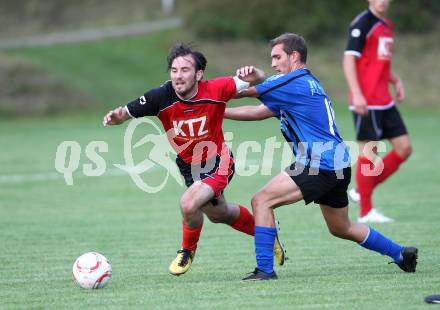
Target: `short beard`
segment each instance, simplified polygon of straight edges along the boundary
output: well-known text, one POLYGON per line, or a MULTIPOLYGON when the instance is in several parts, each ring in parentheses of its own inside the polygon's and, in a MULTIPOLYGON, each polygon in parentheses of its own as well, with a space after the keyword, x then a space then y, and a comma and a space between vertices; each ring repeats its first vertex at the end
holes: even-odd
POLYGON ((185 97, 189 94, 194 91, 194 89, 197 84, 197 80, 195 79, 194 78, 194 82, 191 87, 186 90, 187 91, 179 92, 176 90, 176 92, 179 96, 184 97, 185 97))

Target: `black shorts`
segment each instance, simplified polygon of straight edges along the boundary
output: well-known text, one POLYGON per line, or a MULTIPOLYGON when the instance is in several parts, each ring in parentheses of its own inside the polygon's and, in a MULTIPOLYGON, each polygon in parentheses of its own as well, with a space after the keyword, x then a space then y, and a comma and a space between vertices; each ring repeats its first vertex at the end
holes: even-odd
POLYGON ((369 110, 368 116, 361 116, 353 112, 354 122, 356 133, 356 137, 358 141, 378 141, 384 139, 391 139, 408 133, 402 118, 396 106, 394 106, 385 110, 369 110))
POLYGON ((286 171, 300 189, 306 204, 313 202, 317 204, 322 204, 327 205, 333 208, 342 208, 348 206, 348 201, 347 190, 351 180, 351 167, 343 168, 345 169, 335 171, 321 170, 315 168, 311 168, 294 162, 290 167, 286 168, 286 171))
MULTIPOLYGON (((186 186, 189 187, 196 181, 200 180, 212 188, 214 192, 215 198, 224 193, 223 191, 232 179, 235 172, 235 166, 232 153, 227 152, 221 156, 220 154, 211 160, 200 165, 191 165, 185 162, 179 157, 176 158, 176 163, 185 181, 186 186), (204 168, 208 167, 208 171, 204 168)), ((216 205, 216 200, 211 201, 216 205)))

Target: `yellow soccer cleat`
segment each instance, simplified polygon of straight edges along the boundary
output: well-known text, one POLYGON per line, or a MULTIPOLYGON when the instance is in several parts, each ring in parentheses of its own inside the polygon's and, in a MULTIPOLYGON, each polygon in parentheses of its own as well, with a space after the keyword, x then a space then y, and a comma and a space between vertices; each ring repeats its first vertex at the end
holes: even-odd
POLYGON ((195 251, 185 250, 187 249, 182 249, 178 251, 177 252, 177 256, 171 263, 169 267, 169 271, 171 275, 179 276, 187 272, 191 266, 195 255, 195 251))
POLYGON ((282 266, 287 258, 285 252, 284 248, 278 237, 278 234, 277 234, 275 239, 274 248, 274 259, 277 265, 282 266))

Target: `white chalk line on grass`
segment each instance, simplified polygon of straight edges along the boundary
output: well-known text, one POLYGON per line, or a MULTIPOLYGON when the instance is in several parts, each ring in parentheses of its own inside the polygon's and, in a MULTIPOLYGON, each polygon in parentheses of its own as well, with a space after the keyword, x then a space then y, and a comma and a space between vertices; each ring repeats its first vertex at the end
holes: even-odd
MULTIPOLYGON (((41 182, 55 180, 64 180, 64 175, 60 173, 56 172, 43 172, 41 173, 20 174, 10 175, 0 175, 0 184, 9 184, 24 183, 41 182)), ((125 171, 118 168, 110 168, 105 171, 103 175, 97 176, 89 176, 85 175, 82 171, 74 172, 74 179, 80 178, 91 177, 107 177, 128 175, 130 170, 134 171, 140 168, 138 167, 130 167, 125 171)), ((148 170, 150 171, 160 170, 158 166, 155 166, 151 168, 148 170)))
MULTIPOLYGON (((65 176, 61 173, 53 171, 54 172, 27 173, 29 174, 0 174, 0 184, 15 184, 24 183, 41 182, 55 180, 63 180, 65 176)), ((131 172, 138 173, 146 170, 139 166, 132 166, 130 167, 126 167, 122 170, 121 168, 111 168, 107 169, 102 175, 98 176, 90 176, 86 175, 80 170, 76 171, 73 175, 74 179, 84 178, 89 177, 105 177, 122 176, 126 175, 129 176, 131 172)), ((261 160, 255 159, 252 159, 244 161, 235 161, 236 169, 243 169, 247 166, 253 164, 260 164, 260 168, 266 165, 261 165, 261 160)), ((153 167, 148 167, 148 173, 158 171, 165 168, 158 165, 151 166, 153 167)))

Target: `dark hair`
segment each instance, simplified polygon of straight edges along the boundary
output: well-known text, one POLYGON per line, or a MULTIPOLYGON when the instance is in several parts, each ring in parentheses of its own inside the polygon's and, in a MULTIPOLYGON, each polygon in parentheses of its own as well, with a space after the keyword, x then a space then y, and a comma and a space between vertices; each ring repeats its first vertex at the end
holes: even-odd
POLYGON ((167 70, 170 70, 173 62, 176 58, 184 56, 191 55, 194 61, 195 65, 195 71, 202 70, 204 71, 206 69, 207 61, 204 55, 200 52, 193 49, 190 44, 181 43, 177 43, 170 51, 170 52, 167 58, 168 66, 167 70))
POLYGON ((305 64, 307 60, 307 47, 305 39, 301 36, 297 34, 293 33, 285 33, 270 41, 271 47, 279 44, 283 44, 283 50, 289 55, 295 51, 300 54, 300 61, 305 64))

